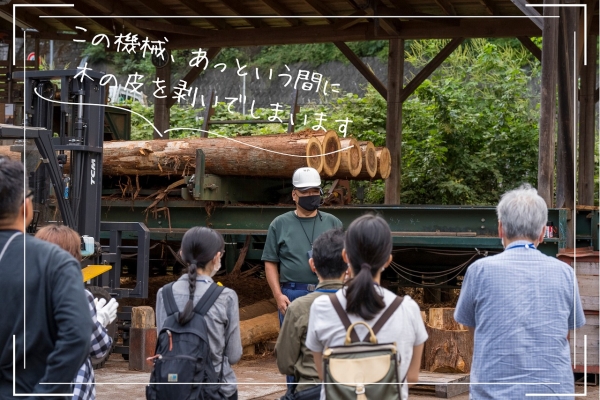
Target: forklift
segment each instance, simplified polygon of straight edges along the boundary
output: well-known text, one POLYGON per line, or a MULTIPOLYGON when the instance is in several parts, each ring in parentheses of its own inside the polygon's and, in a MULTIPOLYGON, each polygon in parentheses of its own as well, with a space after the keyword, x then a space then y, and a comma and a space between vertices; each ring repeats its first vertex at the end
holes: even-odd
MULTIPOLYGON (((76 69, 48 71, 15 72, 12 79, 23 79, 23 126, 0 124, 0 139, 11 139, 15 141, 10 150, 21 152, 30 187, 34 192, 34 220, 28 228, 28 233, 34 234, 39 226, 51 223, 64 224, 78 232, 82 238, 82 274, 87 289, 97 298, 147 298, 148 290, 150 232, 143 222, 101 222, 102 171, 102 155, 105 130, 105 87, 99 84, 103 74, 90 70, 82 77, 76 69), (136 284, 134 288, 120 288, 122 255, 137 253, 136 284), (137 245, 125 246, 122 242, 123 233, 137 236, 137 245), (100 237, 108 238, 101 244, 100 237)), ((117 320, 107 327, 113 339, 113 352, 121 353, 126 360, 129 353, 128 345, 131 307, 121 307, 117 320), (116 345, 118 335, 122 339, 116 345)), ((94 367, 102 367, 110 351, 104 359, 95 360, 94 367)))

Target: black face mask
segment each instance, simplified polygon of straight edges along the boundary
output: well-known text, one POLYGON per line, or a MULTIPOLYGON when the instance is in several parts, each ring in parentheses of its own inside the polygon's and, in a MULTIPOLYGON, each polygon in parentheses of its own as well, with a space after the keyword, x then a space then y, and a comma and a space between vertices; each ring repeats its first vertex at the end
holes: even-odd
POLYGON ((305 210, 309 211, 313 211, 317 209, 321 204, 321 196, 319 195, 314 195, 310 196, 298 197, 298 205, 305 210))

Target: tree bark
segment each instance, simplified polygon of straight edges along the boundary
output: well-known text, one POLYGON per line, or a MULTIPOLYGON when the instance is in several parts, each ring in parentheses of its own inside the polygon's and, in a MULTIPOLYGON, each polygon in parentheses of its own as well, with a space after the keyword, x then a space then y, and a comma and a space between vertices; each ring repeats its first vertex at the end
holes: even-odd
POLYGON ((428 335, 428 339, 425 344, 422 362, 422 368, 431 372, 450 373, 469 373, 472 365, 473 345, 473 336, 469 330, 447 330, 437 329, 426 324, 426 328, 428 335))
POLYGON ((276 303, 274 299, 268 300, 263 300, 248 306, 239 309, 240 321, 243 321, 255 318, 261 316, 265 314, 272 313, 277 311, 277 307, 276 303))
POLYGON ((437 329, 446 330, 465 330, 468 329, 454 320, 454 314, 455 308, 430 308, 429 313, 428 324, 432 327, 437 329))
POLYGON ((279 332, 279 321, 277 311, 269 314, 265 314, 248 320, 240 321, 240 330, 242 345, 242 347, 266 341, 277 337, 279 332))
POLYGON ((317 139, 313 138, 294 139, 288 135, 267 135, 269 136, 237 137, 232 140, 220 138, 212 138, 160 141, 124 141, 104 143, 103 175, 113 176, 124 175, 156 175, 160 176, 193 174, 196 164, 196 149, 202 149, 205 155, 205 172, 225 176, 250 176, 290 178, 295 170, 308 165, 321 172, 323 168, 323 161, 321 145, 317 139), (278 153, 290 154, 294 156, 283 155, 278 153))

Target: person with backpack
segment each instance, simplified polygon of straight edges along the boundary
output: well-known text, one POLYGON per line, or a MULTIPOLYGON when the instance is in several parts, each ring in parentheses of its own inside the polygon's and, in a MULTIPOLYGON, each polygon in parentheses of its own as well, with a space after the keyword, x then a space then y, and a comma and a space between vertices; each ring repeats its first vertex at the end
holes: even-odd
POLYGON ((224 253, 224 242, 222 236, 214 230, 204 227, 194 227, 187 231, 183 237, 181 245, 181 257, 187 264, 187 273, 181 276, 178 280, 163 287, 157 292, 156 321, 158 333, 157 350, 153 358, 155 363, 146 395, 147 399, 218 399, 237 400, 238 396, 235 373, 230 366, 240 360, 242 352, 239 323, 238 297, 233 290, 217 285, 212 278, 221 267, 221 258, 224 253), (188 382, 197 382, 201 384, 180 385, 188 382), (171 385, 163 383, 175 383, 171 385))
POLYGON ((368 398, 389 399, 408 399, 408 382, 417 383, 424 344, 428 336, 417 303, 408 296, 400 298, 390 291, 380 286, 380 278, 383 271, 392 261, 392 241, 390 228, 382 217, 371 215, 364 215, 351 223, 346 233, 342 256, 348 264, 351 277, 344 288, 331 295, 318 297, 311 305, 306 346, 312 351, 319 376, 327 383, 331 383, 336 352, 349 349, 342 361, 342 376, 337 375, 336 381, 355 385, 323 385, 320 399, 333 398, 356 398, 363 394, 368 398), (399 385, 368 385, 375 369, 365 370, 360 362, 353 366, 352 362, 363 353, 367 354, 376 343, 375 352, 392 354, 390 372, 385 378, 379 377, 374 382, 387 383, 396 383, 399 385), (346 340, 347 333, 352 333, 352 343, 346 340), (356 342, 362 342, 357 348, 356 342), (324 365, 329 369, 324 371, 324 365))

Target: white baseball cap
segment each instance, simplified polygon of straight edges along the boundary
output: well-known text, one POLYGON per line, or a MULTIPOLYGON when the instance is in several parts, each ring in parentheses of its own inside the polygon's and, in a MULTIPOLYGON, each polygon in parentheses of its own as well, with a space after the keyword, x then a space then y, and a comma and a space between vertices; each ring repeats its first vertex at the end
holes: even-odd
POLYGON ((313 168, 309 167, 303 167, 296 170, 293 175, 292 181, 294 188, 300 189, 301 191, 306 190, 312 188, 317 188, 321 189, 321 181, 320 176, 317 170, 313 168))

